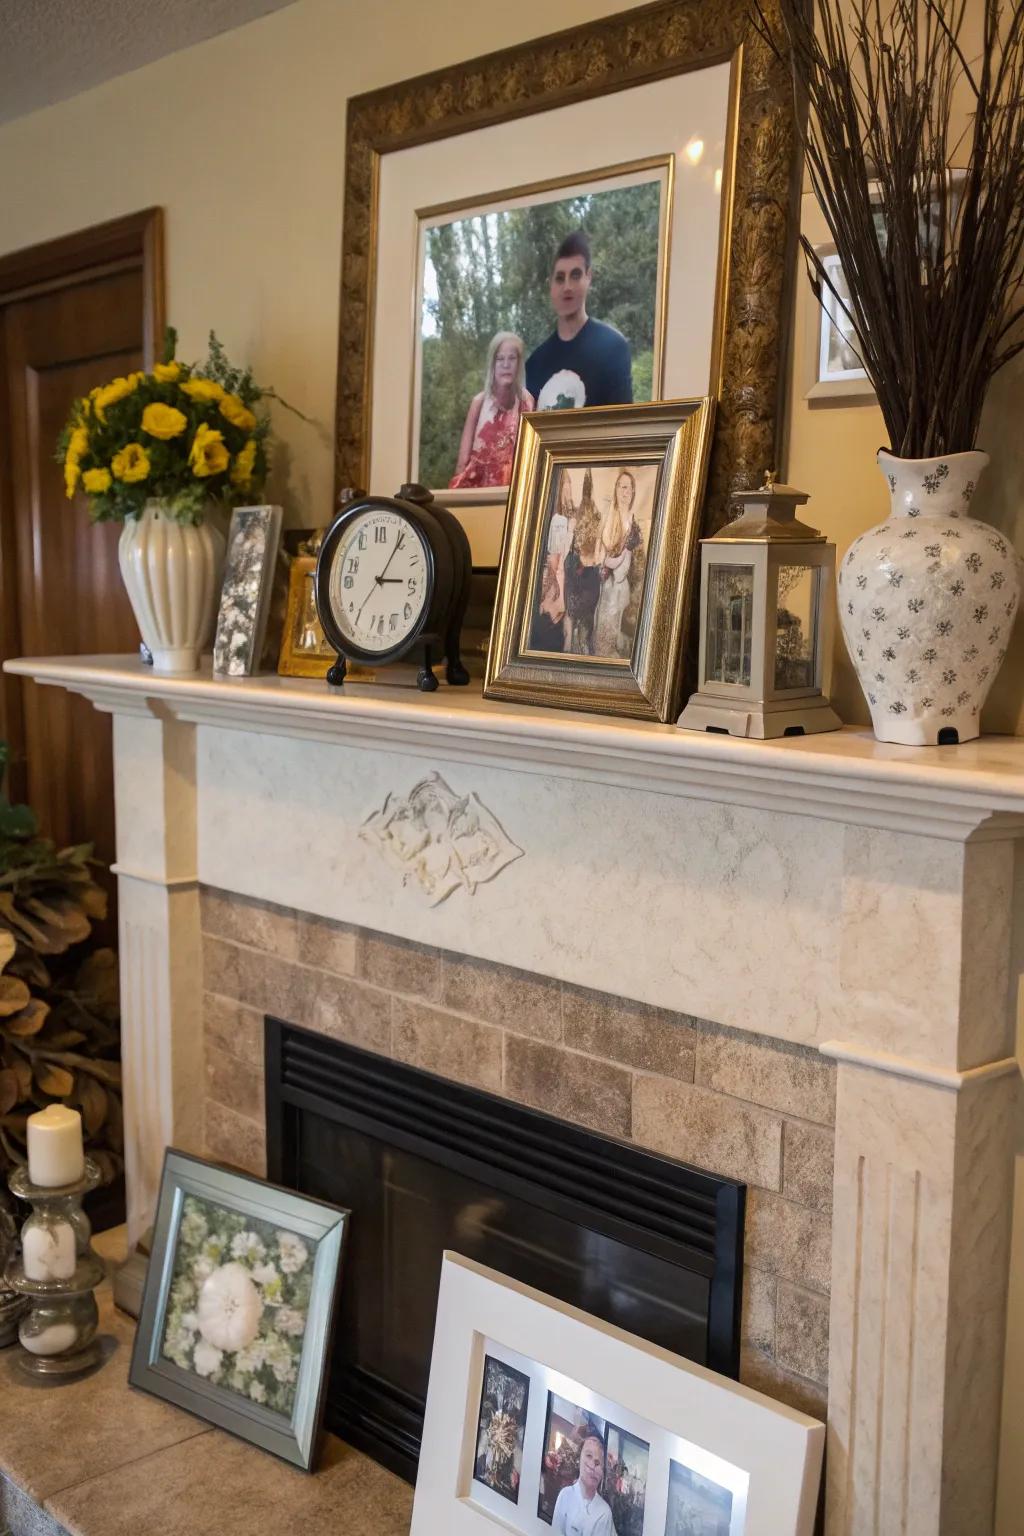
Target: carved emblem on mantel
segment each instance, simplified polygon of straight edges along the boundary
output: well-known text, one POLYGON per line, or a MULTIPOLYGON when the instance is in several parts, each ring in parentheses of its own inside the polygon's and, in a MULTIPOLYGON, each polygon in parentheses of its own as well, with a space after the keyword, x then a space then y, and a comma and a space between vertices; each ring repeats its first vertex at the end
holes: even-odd
POLYGON ((384 859, 402 875, 403 885, 415 878, 432 905, 438 905, 460 887, 472 896, 478 886, 491 880, 523 853, 475 793, 458 796, 437 772, 432 772, 405 796, 389 793, 382 808, 371 815, 361 827, 359 837, 376 848, 384 859))

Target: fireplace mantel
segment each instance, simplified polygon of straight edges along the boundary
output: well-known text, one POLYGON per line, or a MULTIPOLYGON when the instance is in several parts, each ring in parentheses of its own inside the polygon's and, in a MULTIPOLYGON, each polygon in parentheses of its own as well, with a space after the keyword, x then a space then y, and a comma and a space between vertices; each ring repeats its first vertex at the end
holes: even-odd
POLYGON ((673 728, 492 703, 470 688, 423 696, 401 688, 352 684, 340 696, 319 683, 273 678, 159 677, 131 657, 8 661, 6 670, 81 694, 113 714, 129 1223, 136 1236, 151 1217, 164 1145, 202 1146, 200 885, 578 985, 829 1054, 838 1063, 829 1344, 828 1536, 871 1536, 896 1527, 923 1536, 992 1529, 1004 1334, 1017 1080, 1012 1044, 1024 892, 1024 741, 998 737, 936 750, 882 745, 859 729, 768 744, 680 732, 673 728), (440 887, 415 849, 383 847, 382 825, 430 773, 450 817, 422 821, 427 850, 466 836, 440 887))
POLYGON ((208 657, 205 670, 195 675, 161 676, 132 656, 22 658, 6 663, 4 670, 83 695, 101 710, 368 749, 587 780, 689 799, 701 799, 962 841, 984 827, 999 837, 1024 826, 1024 738, 987 737, 957 748, 911 748, 879 742, 864 728, 765 742, 684 731, 668 726, 549 709, 524 707, 484 699, 479 684, 426 697, 410 687, 356 683, 335 691, 320 682, 265 675, 246 679, 213 678, 208 657))

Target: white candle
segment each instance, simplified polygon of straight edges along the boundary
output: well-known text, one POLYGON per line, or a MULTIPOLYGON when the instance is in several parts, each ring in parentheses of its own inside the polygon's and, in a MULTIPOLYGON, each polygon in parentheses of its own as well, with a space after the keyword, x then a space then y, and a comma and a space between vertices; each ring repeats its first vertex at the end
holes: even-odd
POLYGON ((30 1181, 39 1187, 54 1188, 77 1182, 85 1172, 81 1114, 63 1105, 52 1104, 27 1118, 28 1168, 30 1181))
POLYGON ((25 1275, 27 1279, 45 1282, 70 1279, 74 1276, 77 1262, 75 1235, 69 1222, 57 1221, 48 1227, 28 1222, 22 1231, 22 1254, 25 1275))

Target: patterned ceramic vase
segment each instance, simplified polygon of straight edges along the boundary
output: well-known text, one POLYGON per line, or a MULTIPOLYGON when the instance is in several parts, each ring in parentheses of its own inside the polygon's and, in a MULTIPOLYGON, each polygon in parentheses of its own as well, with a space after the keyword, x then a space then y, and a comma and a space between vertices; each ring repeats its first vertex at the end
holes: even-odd
POLYGON ((989 461, 986 453, 968 452, 921 460, 901 459, 882 449, 877 460, 890 485, 892 508, 889 519, 856 539, 842 561, 838 579, 839 610, 846 643, 870 707, 875 736, 880 740, 911 745, 962 742, 979 736, 979 713, 1007 649, 1020 595, 1019 563, 1013 547, 994 529, 970 518, 970 505, 979 477, 989 461))
POLYGON ((186 673, 197 670, 200 651, 211 641, 224 560, 225 540, 207 517, 200 525, 184 524, 169 515, 160 499, 150 499, 138 519, 126 519, 119 543, 119 566, 143 640, 152 654, 155 672, 186 673))

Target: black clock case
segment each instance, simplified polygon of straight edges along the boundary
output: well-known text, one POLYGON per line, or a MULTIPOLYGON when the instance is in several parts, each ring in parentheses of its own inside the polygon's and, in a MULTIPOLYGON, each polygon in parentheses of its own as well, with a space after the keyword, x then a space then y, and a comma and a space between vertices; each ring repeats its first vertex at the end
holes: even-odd
POLYGON ((417 649, 422 653, 416 686, 422 691, 433 692, 439 685, 433 671, 434 664, 445 658, 447 683, 463 687, 470 679, 461 659, 461 632, 470 593, 471 555, 468 538, 461 524, 448 510, 435 503, 429 490, 419 485, 405 485, 396 497, 362 496, 346 504, 329 527, 320 547, 314 581, 314 595, 323 633, 337 653, 337 661, 326 674, 329 686, 343 685, 348 661, 374 668, 404 659, 417 649), (427 567, 429 597, 415 629, 397 645, 384 651, 369 651, 344 638, 334 620, 329 601, 330 574, 336 552, 351 522, 373 509, 390 509, 402 515, 418 532, 427 567))

